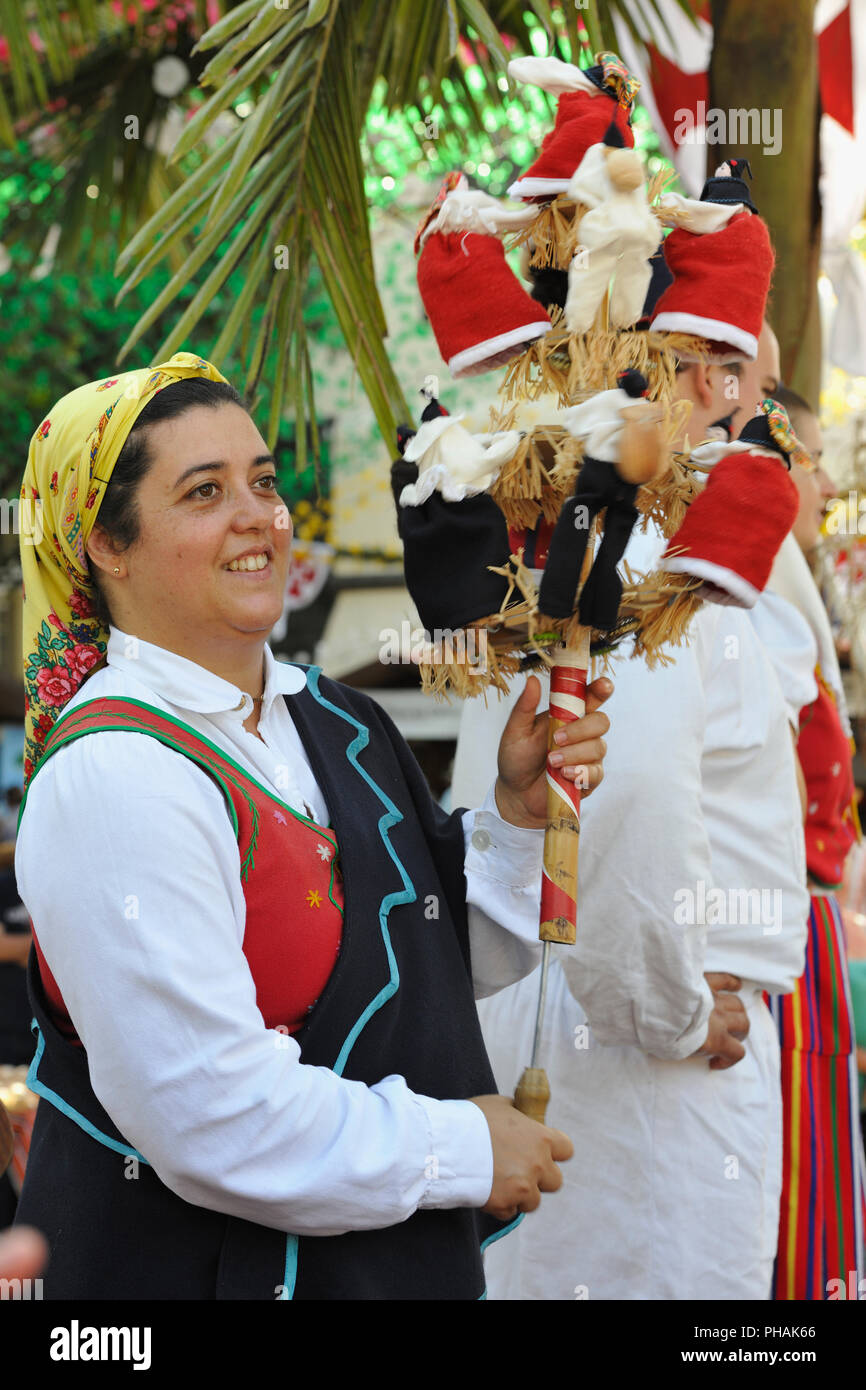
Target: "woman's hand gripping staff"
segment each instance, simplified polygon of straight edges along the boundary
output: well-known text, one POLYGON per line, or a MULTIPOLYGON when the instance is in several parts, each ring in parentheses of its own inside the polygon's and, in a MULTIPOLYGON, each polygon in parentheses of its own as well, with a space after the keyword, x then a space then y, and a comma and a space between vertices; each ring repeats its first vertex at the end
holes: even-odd
POLYGON ((568 717, 551 711, 536 712, 541 690, 539 679, 530 675, 500 740, 495 794, 500 815, 514 825, 546 830, 548 822, 548 790, 552 781, 566 786, 577 802, 581 791, 586 796, 602 782, 606 747, 603 736, 609 731, 610 721, 600 708, 613 692, 613 684, 608 678, 599 678, 588 687, 578 706, 575 702, 568 717))
MULTIPOLYGON (((608 678, 597 679, 585 691, 585 698, 568 719, 536 712, 541 690, 537 678, 530 677, 502 735, 499 751, 499 772, 495 792, 499 814, 514 825, 539 829, 548 828, 548 797, 551 785, 567 787, 575 805, 601 783, 606 747, 603 736, 609 729, 609 719, 599 708, 614 690, 608 678)), ((491 1195, 484 1209, 500 1219, 508 1221, 520 1212, 535 1210, 543 1193, 557 1190, 563 1181, 557 1164, 573 1156, 573 1145, 566 1135, 543 1124, 544 1112, 536 1115, 502 1095, 472 1098, 485 1114, 490 1130, 494 1156, 494 1179, 491 1195)))

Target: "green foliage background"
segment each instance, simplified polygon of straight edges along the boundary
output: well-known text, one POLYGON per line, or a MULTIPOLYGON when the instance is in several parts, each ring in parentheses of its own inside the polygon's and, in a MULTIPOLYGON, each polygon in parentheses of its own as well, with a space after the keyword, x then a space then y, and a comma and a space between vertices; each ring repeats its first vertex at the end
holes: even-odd
MULTIPOLYGON (((3 347, 0 357, 0 394, 6 406, 0 414, 0 495, 17 496, 32 434, 58 398, 83 383, 106 375, 117 367, 119 349, 141 314, 170 278, 170 267, 159 267, 115 307, 118 280, 113 271, 115 244, 95 242, 92 230, 84 228, 81 273, 55 266, 45 275, 33 276, 33 257, 27 245, 14 239, 5 247, 11 263, 0 277, 0 319, 3 347)), ((26 217, 38 218, 45 192, 60 174, 49 162, 33 156, 23 141, 16 153, 0 150, 0 229, 26 217)), ((298 474, 295 470, 294 425, 285 421, 278 439, 276 452, 282 494, 289 505, 328 494, 327 437, 318 471, 311 462, 298 474)), ((344 343, 317 269, 313 267, 305 298, 305 319, 318 339, 338 350, 344 343)), ((213 301, 188 348, 206 353, 244 282, 244 269, 239 267, 213 301)), ((157 326, 119 369, 150 363, 162 336, 157 326)), ((272 347, 262 375, 263 389, 253 401, 253 413, 259 420, 267 415, 267 383, 274 378, 276 347, 272 347)), ((219 366, 229 380, 243 379, 242 339, 219 366)), ((262 316, 261 306, 252 309, 248 331, 254 335, 262 316)), ((179 312, 194 295, 194 286, 180 294, 177 305, 179 312)))

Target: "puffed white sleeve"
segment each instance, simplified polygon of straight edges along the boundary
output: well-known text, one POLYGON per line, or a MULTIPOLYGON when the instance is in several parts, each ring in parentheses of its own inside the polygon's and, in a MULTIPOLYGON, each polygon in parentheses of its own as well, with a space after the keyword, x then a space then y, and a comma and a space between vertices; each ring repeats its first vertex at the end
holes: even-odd
POLYGON ((478 810, 464 812, 465 868, 474 996, 482 999, 515 982, 532 972, 540 962, 542 946, 538 936, 544 830, 519 828, 503 820, 497 810, 492 784, 483 804, 478 810))
POLYGON ((390 1075, 371 1087, 339 1077, 329 1069, 302 1064, 295 1039, 265 1027, 243 949, 245 910, 237 842, 220 791, 197 765, 144 734, 105 731, 75 741, 56 752, 32 781, 16 847, 17 880, 44 954, 87 1052, 93 1091, 124 1137, 148 1159, 160 1179, 183 1200, 294 1234, 326 1235, 398 1224, 423 1207, 483 1206, 489 1196, 493 1178, 492 1147, 484 1114, 469 1101, 436 1100, 410 1092, 402 1077, 390 1075))
MULTIPOLYGON (((540 888, 544 830, 520 829, 504 821, 498 813, 494 790, 499 742, 510 715, 526 684, 522 678, 516 679, 507 695, 486 705, 481 699, 467 699, 462 709, 452 785, 453 804, 478 808, 464 812, 465 870, 474 995, 481 1000, 529 974, 540 962, 541 944, 538 939, 540 888)), ((546 683, 543 679, 539 711, 547 705, 546 683)))

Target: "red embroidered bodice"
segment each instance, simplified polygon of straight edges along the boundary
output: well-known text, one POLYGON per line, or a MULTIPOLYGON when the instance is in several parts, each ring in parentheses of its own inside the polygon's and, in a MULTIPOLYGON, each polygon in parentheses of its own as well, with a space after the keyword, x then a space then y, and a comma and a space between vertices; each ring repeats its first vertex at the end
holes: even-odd
MULTIPOLYGON (((256 987, 256 999, 266 1027, 298 1032, 327 983, 340 950, 343 918, 343 896, 337 843, 332 831, 297 813, 258 783, 225 753, 184 723, 144 703, 123 698, 104 698, 81 704, 60 719, 47 739, 43 759, 73 739, 95 730, 130 730, 152 736, 198 763, 220 786, 238 841, 246 915, 243 950, 256 987)), ((34 941, 45 991, 59 1028, 71 1039, 77 1038, 60 991, 38 944, 38 924, 34 924, 34 941)), ((166 922, 166 931, 176 930, 176 924, 166 922)))

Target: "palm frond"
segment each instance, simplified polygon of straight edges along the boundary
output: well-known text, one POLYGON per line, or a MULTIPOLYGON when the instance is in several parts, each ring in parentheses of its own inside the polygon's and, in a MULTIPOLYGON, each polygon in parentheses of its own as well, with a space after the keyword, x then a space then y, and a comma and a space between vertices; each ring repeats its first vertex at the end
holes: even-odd
POLYGON ((0 0, 0 32, 8 45, 8 81, 12 89, 14 107, 18 116, 26 115, 36 106, 49 100, 44 68, 48 68, 52 83, 59 84, 70 80, 75 66, 75 56, 111 34, 116 36, 124 23, 104 0, 68 0, 61 9, 47 0, 33 0, 27 5, 17 0, 0 0))
POLYGON ((35 259, 50 224, 63 226, 56 257, 57 266, 81 269, 92 263, 96 246, 107 239, 111 245, 127 240, 195 170, 198 155, 180 167, 166 169, 161 148, 167 124, 178 112, 173 100, 155 90, 155 67, 168 51, 185 63, 194 82, 206 60, 191 57, 197 34, 191 25, 182 23, 170 35, 143 33, 141 19, 133 26, 105 0, 71 0, 60 8, 51 0, 0 0, 0 25, 9 46, 9 63, 0 62, 0 138, 26 168, 31 148, 43 152, 61 173, 35 215, 25 201, 5 205, 4 241, 24 244, 35 259))
MULTIPOLYGON (((485 134, 485 111, 502 102, 503 74, 511 53, 533 52, 541 24, 549 53, 576 60, 581 47, 615 48, 612 15, 621 16, 637 39, 633 0, 594 0, 553 9, 549 0, 379 0, 224 0, 222 18, 202 33, 206 5, 200 0, 183 55, 202 91, 202 102, 190 116, 165 165, 154 149, 122 142, 122 102, 158 126, 166 111, 151 91, 150 69, 157 55, 107 0, 64 0, 62 12, 49 0, 0 0, 0 28, 9 44, 10 64, 0 68, 0 139, 11 145, 43 119, 41 108, 60 99, 73 117, 57 121, 66 175, 56 197, 66 199, 62 246, 72 256, 85 229, 106 231, 108 198, 123 203, 128 241, 117 262, 123 298, 165 260, 173 273, 126 339, 126 353, 166 317, 162 353, 187 342, 234 268, 246 266, 244 286, 219 328, 213 351, 222 356, 241 341, 249 391, 258 391, 268 350, 276 340, 276 377, 271 386, 268 429, 273 443, 285 405, 294 412, 298 458, 316 444, 313 380, 303 295, 312 265, 316 265, 382 433, 387 439, 408 409, 385 347, 386 324, 376 285, 364 180, 362 137, 374 90, 388 111, 442 109, 457 99, 474 133, 485 134), (471 52, 484 81, 467 81, 466 52, 471 52), (173 323, 170 314, 183 294, 185 310, 173 323)), ((639 0, 641 18, 660 20, 656 0, 639 0)), ((444 133, 442 149, 459 148, 460 125, 444 133)), ((677 0, 687 14, 692 0, 677 0)))
POLYGON ((261 8, 261 0, 243 0, 203 33, 194 50, 196 53, 209 50, 222 44, 239 29, 250 22, 261 8))

